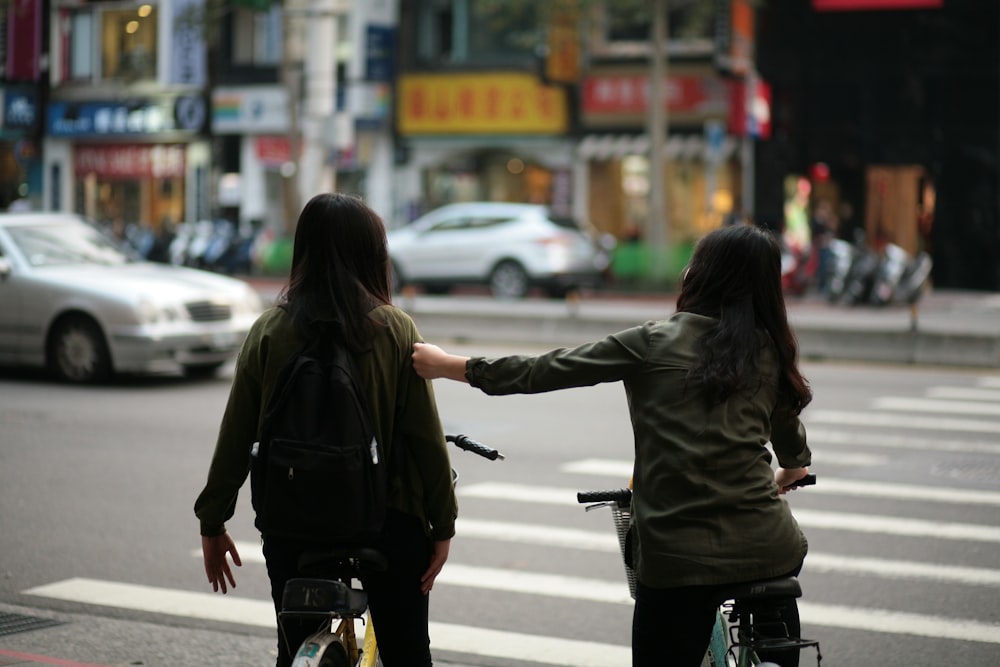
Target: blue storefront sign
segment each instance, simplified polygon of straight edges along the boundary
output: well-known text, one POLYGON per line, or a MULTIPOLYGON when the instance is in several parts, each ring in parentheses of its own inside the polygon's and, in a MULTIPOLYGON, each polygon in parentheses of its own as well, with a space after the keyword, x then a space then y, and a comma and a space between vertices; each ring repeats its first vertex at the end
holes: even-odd
POLYGON ((367 25, 365 40, 365 65, 364 80, 370 82, 389 82, 393 80, 394 74, 393 63, 394 55, 395 29, 391 27, 374 25, 367 25))
POLYGON ((133 103, 103 102, 49 102, 46 126, 48 135, 52 137, 85 137, 119 135, 152 135, 178 131, 196 133, 202 129, 207 119, 204 99, 199 96, 178 97, 170 102, 137 102, 133 103))
POLYGON ((21 92, 9 89, 3 92, 3 120, 2 125, 5 130, 29 130, 33 128, 36 121, 37 107, 35 94, 31 92, 21 92))

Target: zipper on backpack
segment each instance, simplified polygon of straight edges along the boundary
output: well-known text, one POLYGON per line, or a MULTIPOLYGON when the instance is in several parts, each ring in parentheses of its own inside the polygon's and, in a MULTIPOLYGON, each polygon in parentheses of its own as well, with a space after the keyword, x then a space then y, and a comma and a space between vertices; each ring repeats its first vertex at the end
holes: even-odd
POLYGON ((290 467, 289 466, 288 473, 288 481, 293 481, 294 475, 294 468, 290 467))
POLYGON ((378 464, 379 460, 376 439, 373 437, 370 444, 370 448, 371 456, 373 464, 378 464))

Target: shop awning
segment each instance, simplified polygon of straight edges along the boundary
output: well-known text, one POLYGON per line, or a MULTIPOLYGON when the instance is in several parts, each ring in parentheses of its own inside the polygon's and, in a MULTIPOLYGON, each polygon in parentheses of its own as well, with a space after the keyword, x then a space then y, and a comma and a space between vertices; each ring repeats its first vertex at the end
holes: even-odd
MULTIPOLYGON (((647 134, 589 134, 582 138, 577 149, 578 156, 583 159, 600 161, 605 160, 621 159, 630 155, 648 155, 651 149, 651 140, 647 134)), ((708 144, 701 135, 676 135, 670 137, 665 143, 663 151, 666 159, 680 161, 707 161, 710 156, 708 144)), ((722 139, 718 160, 726 160, 733 156, 739 145, 735 138, 727 136, 722 139)))

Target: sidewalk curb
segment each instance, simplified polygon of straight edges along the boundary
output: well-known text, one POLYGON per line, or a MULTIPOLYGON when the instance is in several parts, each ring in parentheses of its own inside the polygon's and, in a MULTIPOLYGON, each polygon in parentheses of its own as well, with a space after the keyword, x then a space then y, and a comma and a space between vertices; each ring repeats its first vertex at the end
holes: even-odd
MULTIPOLYGON (((805 360, 843 361, 984 368, 1000 368, 1000 294, 956 291, 929 292, 914 312, 904 305, 881 308, 832 305, 817 297, 787 300, 788 317, 799 344, 800 357, 805 360)), ((674 310, 676 294, 600 293, 563 301, 532 298, 514 301, 503 301, 481 296, 427 296, 419 293, 398 295, 394 303, 413 317, 426 340, 471 342, 526 343, 554 346, 570 346, 594 340, 653 319, 668 317, 674 310)), ((250 280, 266 300, 272 302, 283 284, 279 280, 250 280)))

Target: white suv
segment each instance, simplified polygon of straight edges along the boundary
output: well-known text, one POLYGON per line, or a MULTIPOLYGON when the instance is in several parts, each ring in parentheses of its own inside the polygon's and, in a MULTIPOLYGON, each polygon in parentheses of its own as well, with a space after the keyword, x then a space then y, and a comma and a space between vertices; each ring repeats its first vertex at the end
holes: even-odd
POLYGON ((447 205, 430 212, 409 224, 388 233, 388 244, 394 275, 394 288, 409 284, 422 286, 430 292, 444 292, 458 284, 486 284, 494 296, 504 298, 520 298, 533 286, 541 287, 553 296, 562 296, 575 288, 597 286, 604 280, 610 254, 572 218, 554 215, 545 205, 491 202, 467 202, 447 205))

